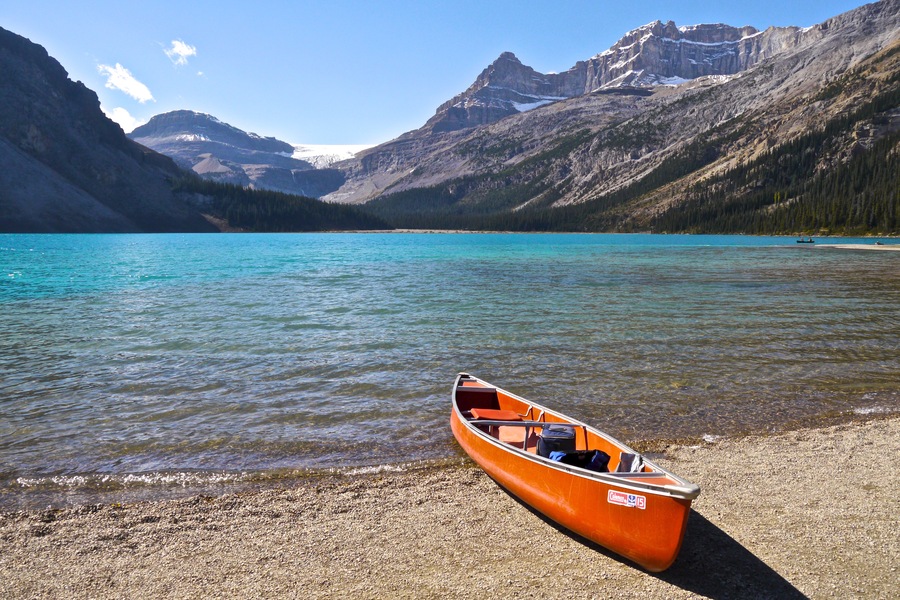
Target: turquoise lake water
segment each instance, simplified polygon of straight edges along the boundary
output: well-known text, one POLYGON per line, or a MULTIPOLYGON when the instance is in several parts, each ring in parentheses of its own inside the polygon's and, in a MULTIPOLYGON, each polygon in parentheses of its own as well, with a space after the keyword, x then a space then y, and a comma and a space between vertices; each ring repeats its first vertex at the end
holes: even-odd
POLYGON ((360 469, 459 456, 448 425, 450 390, 456 372, 465 371, 581 419, 625 440, 714 436, 775 430, 811 423, 823 415, 900 412, 900 253, 799 246, 792 237, 529 234, 397 234, 75 235, 0 235, 0 509, 89 501, 111 491, 140 498, 265 482, 314 469, 360 469))

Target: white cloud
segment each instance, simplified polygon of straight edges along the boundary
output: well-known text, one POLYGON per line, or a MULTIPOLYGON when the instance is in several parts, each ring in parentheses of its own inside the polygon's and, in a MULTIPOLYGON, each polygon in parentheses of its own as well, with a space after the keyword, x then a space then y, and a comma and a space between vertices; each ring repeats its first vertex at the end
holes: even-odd
POLYGON ((171 44, 172 44, 171 48, 163 50, 165 53, 172 62, 177 66, 183 66, 188 64, 188 57, 195 56, 197 55, 197 51, 196 47, 190 45, 181 40, 172 40, 171 44))
POLYGON ((132 116, 125 108, 117 107, 109 110, 101 106, 101 108, 107 117, 121 126, 125 133, 129 133, 139 126, 144 124, 144 122, 132 116))
POLYGON ((117 62, 115 67, 104 65, 99 65, 98 70, 101 74, 107 76, 107 80, 105 87, 123 92, 141 103, 149 101, 155 101, 149 89, 132 75, 130 71, 117 62))

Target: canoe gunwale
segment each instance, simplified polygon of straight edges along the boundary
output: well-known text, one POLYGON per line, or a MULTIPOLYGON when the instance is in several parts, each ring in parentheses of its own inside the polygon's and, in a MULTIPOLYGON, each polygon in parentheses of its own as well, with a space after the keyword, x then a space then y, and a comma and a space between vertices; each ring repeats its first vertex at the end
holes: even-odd
MULTIPOLYGON (((465 417, 458 407, 456 395, 460 380, 464 377, 523 402, 546 415, 552 415, 565 423, 585 430, 606 440, 623 451, 639 454, 628 446, 609 435, 587 424, 531 401, 465 373, 460 373, 455 381, 452 397, 452 407, 458 421, 483 441, 523 459, 536 463, 546 468, 564 472, 573 476, 600 481, 613 487, 692 501, 700 492, 699 486, 690 482, 654 463, 642 455, 643 463, 654 473, 667 476, 680 484, 678 485, 665 485, 629 480, 628 477, 640 478, 641 473, 605 473, 593 471, 549 459, 499 440, 480 428, 479 425, 499 424, 500 422, 472 421, 465 417)), ((502 426, 541 426, 535 423, 553 423, 544 421, 502 422, 502 426)), ((650 478, 656 477, 648 473, 643 473, 650 478)))

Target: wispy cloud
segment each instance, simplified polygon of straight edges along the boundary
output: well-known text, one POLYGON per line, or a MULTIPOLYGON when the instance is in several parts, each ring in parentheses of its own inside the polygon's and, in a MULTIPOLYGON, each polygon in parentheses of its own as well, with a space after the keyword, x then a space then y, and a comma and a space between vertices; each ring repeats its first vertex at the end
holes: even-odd
POLYGON ((139 126, 144 124, 144 122, 132 116, 125 108, 117 107, 110 110, 101 106, 101 108, 107 117, 121 126, 125 133, 129 133, 139 126))
POLYGON ((172 62, 177 66, 183 66, 188 64, 188 58, 197 55, 197 51, 196 47, 190 45, 181 40, 172 40, 170 49, 164 49, 165 53, 172 62))
POLYGON ((149 89, 141 82, 134 77, 131 72, 120 64, 116 63, 114 67, 106 65, 99 65, 98 70, 101 74, 107 76, 107 80, 105 87, 123 92, 141 103, 149 101, 155 101, 149 89))

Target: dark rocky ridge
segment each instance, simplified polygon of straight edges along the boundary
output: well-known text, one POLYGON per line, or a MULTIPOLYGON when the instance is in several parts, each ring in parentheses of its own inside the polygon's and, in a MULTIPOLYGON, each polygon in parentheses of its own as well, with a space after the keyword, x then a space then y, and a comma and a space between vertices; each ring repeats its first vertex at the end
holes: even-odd
POLYGON ((72 82, 64 68, 40 46, 0 27, 0 161, 5 166, 0 171, 0 231, 58 232, 127 231, 214 231, 213 227, 195 210, 174 196, 168 181, 181 171, 170 159, 128 140, 119 126, 108 119, 101 111, 97 95, 79 82, 72 82))

